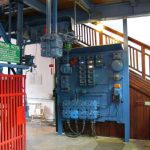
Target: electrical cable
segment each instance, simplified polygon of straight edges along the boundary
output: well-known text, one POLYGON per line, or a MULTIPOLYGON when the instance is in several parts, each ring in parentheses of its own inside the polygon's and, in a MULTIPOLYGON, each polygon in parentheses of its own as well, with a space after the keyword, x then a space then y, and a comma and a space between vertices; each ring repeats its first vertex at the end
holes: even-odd
POLYGON ((96 129, 95 124, 96 126, 95 121, 91 121, 91 126, 92 132, 92 136, 97 137, 96 133, 96 129))
MULTIPOLYGON (((69 132, 65 132, 65 129, 64 131, 65 135, 71 138, 75 138, 79 137, 79 135, 75 133, 74 133, 71 131, 71 133, 69 132)), ((65 127, 66 125, 67 122, 67 125, 69 128, 70 129, 68 130, 73 130, 69 127, 71 125, 68 126, 68 121, 66 122, 65 120, 65 127)))
POLYGON ((70 130, 73 134, 77 134, 76 131, 73 130, 71 126, 70 121, 68 119, 67 124, 70 130))
POLYGON ((85 127, 85 120, 83 120, 83 124, 81 132, 78 132, 78 133, 72 130, 74 129, 71 128, 70 121, 67 123, 69 123, 68 126, 73 133, 81 135, 84 131, 85 127))
POLYGON ((78 134, 79 132, 78 121, 76 120, 75 119, 76 131, 78 134))
POLYGON ((68 120, 67 123, 68 126, 70 131, 72 132, 70 133, 65 132, 65 135, 72 138, 76 138, 80 136, 81 136, 81 133, 82 135, 85 129, 85 120, 83 120, 83 124, 82 129, 79 133, 79 128, 77 120, 75 121, 76 127, 76 131, 73 130, 70 123, 70 120, 68 120))

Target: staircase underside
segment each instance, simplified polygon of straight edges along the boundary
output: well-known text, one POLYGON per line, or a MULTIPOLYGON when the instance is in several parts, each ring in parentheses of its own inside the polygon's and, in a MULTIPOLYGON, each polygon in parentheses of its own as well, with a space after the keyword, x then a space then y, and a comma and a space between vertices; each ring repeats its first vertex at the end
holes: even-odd
POLYGON ((150 96, 150 81, 146 80, 144 80, 141 76, 134 72, 130 70, 130 85, 133 89, 134 88, 140 92, 142 92, 144 94, 148 96, 150 96))

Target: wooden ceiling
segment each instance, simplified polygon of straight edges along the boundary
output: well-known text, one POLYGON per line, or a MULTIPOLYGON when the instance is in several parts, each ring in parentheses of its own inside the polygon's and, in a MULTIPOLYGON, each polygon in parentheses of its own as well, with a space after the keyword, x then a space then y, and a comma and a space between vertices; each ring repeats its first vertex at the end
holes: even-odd
MULTIPOLYGON (((70 8, 74 6, 74 1, 76 0, 59 0, 58 8, 61 9, 65 9, 70 8)), ((46 3, 47 0, 39 0, 43 3, 46 3)))
MULTIPOLYGON (((74 1, 76 0, 59 0, 59 4, 58 5, 59 9, 63 9, 72 8, 74 5, 74 1)), ((107 4, 120 3, 130 1, 128 0, 91 0, 92 3, 97 4, 107 4)), ((39 0, 43 3, 46 3, 47 0, 39 0)))

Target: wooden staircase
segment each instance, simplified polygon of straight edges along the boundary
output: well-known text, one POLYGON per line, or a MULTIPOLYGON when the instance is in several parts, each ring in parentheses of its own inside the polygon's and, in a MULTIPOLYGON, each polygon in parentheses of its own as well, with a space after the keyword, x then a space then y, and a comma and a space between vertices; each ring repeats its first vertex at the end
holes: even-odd
POLYGON ((145 95, 149 96, 150 98, 150 81, 148 80, 143 79, 141 76, 130 70, 130 85, 133 89, 134 88, 140 92, 141 92, 145 95))
MULTIPOLYGON (((108 45, 111 44, 119 43, 123 44, 123 37, 124 37, 123 33, 117 31, 109 27, 105 26, 103 27, 103 31, 99 31, 88 26, 84 24, 77 24, 75 30, 76 36, 78 37, 78 41, 82 44, 86 46, 108 45)), ((150 69, 145 69, 150 67, 147 66, 150 66, 150 46, 143 43, 131 37, 128 37, 128 41, 129 45, 128 47, 129 55, 129 63, 130 69, 134 71, 140 75, 145 79, 150 79, 150 69)))
MULTIPOLYGON (((150 46, 143 43, 131 37, 128 37, 128 44, 129 42, 128 49, 129 57, 130 79, 130 130, 131 138, 138 139, 150 139, 150 107, 145 105, 145 102, 149 102, 150 100, 150 46)), ((104 26, 102 31, 99 31, 84 24, 77 24, 75 28, 75 32, 79 42, 82 46, 88 46, 107 45, 112 44, 119 43, 123 44, 123 37, 124 37, 123 33, 117 31, 109 27, 105 26, 104 26)), ((99 124, 96 129, 98 134, 104 136, 109 136, 122 137, 124 136, 123 129, 123 125, 119 125, 113 122, 108 122, 104 123, 99 123, 99 124)))

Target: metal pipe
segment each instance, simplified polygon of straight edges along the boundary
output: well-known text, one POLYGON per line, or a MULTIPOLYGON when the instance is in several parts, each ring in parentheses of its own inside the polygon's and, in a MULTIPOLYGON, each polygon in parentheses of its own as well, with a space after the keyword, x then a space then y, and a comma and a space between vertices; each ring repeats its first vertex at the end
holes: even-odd
MULTIPOLYGON (((22 50, 23 42, 23 6, 24 8, 23 4, 23 0, 20 0, 17 5, 18 10, 17 13, 17 45, 19 46, 20 50, 20 65, 22 62, 22 55, 23 51, 22 53, 23 49, 22 50)), ((19 72, 22 73, 22 70, 19 72)))
POLYGON ((23 0, 20 0, 18 3, 17 9, 18 7, 17 14, 17 45, 19 45, 19 46, 22 50, 23 38, 23 0))
POLYGON ((46 21, 47 27, 47 34, 51 34, 51 13, 52 15, 51 11, 52 13, 51 8, 52 3, 51 0, 47 0, 47 20, 46 18, 47 23, 46 21))
POLYGON ((54 28, 54 33, 58 34, 57 33, 58 31, 57 26, 58 22, 57 24, 58 20, 58 12, 57 8, 58 4, 58 0, 53 0, 53 14, 52 14, 54 18, 53 26, 54 28))
POLYGON ((12 19, 11 21, 12 15, 12 9, 11 11, 12 7, 11 0, 9 0, 9 20, 8 18, 9 26, 9 39, 11 44, 11 29, 12 19))
POLYGON ((127 18, 124 18, 123 21, 123 26, 124 40, 124 49, 127 50, 128 50, 128 27, 127 18))
MULTIPOLYGON (((8 28, 9 32, 8 31, 9 35, 8 33, 10 42, 11 44, 11 29, 12 19, 11 21, 12 15, 12 9, 11 11, 12 7, 11 0, 9 0, 9 16, 8 20, 9 24, 9 30, 8 28)), ((8 74, 12 73, 11 72, 10 68, 8 68, 8 74)), ((10 64, 10 62, 7 63, 10 64)), ((14 72, 14 74, 15 74, 15 73, 14 72)))

